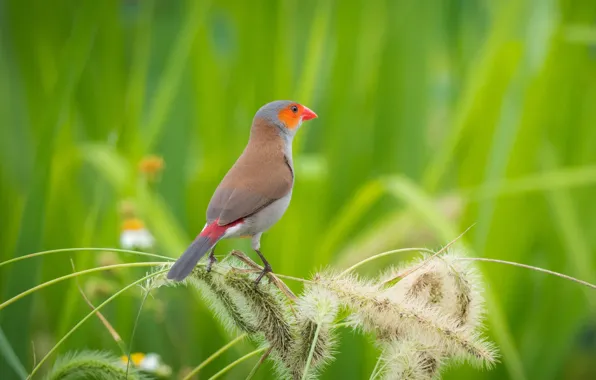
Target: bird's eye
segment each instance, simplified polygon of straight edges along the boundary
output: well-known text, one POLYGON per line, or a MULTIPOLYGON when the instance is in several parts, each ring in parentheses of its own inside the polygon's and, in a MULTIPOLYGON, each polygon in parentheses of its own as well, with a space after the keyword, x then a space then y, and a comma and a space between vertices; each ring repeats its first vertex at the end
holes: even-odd
POLYGON ((290 108, 293 113, 297 113, 298 111, 298 107, 296 105, 292 105, 290 108))

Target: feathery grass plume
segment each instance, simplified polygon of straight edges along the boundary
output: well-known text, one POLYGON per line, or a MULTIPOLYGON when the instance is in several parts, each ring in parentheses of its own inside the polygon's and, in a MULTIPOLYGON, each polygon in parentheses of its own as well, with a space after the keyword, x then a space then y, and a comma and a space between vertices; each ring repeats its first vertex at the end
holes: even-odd
POLYGON ((282 364, 285 370, 281 375, 295 379, 300 379, 304 378, 311 379, 315 378, 322 368, 332 360, 336 343, 333 326, 339 310, 339 299, 331 292, 319 286, 313 285, 307 285, 297 302, 296 323, 293 330, 294 340, 289 354, 282 364), (307 373, 303 374, 306 369, 307 373))
POLYGON ((228 272, 232 270, 226 261, 219 264, 216 272, 214 271, 208 272, 202 267, 196 267, 186 281, 199 290, 199 292, 215 315, 217 319, 225 325, 228 329, 232 330, 236 329, 249 334, 253 334, 257 332, 256 327, 250 317, 246 315, 246 310, 243 306, 243 302, 235 299, 233 294, 223 280, 228 272))
POLYGON ((454 249, 450 249, 445 255, 431 258, 427 255, 419 260, 395 270, 391 270, 381 277, 379 283, 383 283, 396 278, 400 279, 395 285, 384 291, 384 295, 398 304, 407 304, 410 299, 417 299, 426 302, 428 306, 437 308, 446 315, 456 320, 459 326, 474 328, 481 326, 484 308, 483 287, 478 273, 470 262, 458 260, 461 256, 454 249))
MULTIPOLYGON (((266 282, 255 285, 256 270, 234 256, 227 256, 211 273, 198 265, 185 282, 197 288, 220 320, 229 326, 246 332, 252 340, 265 342, 271 349, 270 357, 276 364, 277 371, 282 378, 313 379, 333 357, 335 320, 340 309, 351 313, 349 319, 355 329, 376 334, 379 345, 383 348, 379 373, 387 378, 428 379, 438 377, 441 366, 444 362, 467 361, 475 365, 489 367, 497 361, 494 346, 482 338, 479 332, 482 320, 483 299, 479 277, 469 262, 459 260, 457 255, 452 252, 442 257, 428 257, 387 273, 375 281, 359 279, 356 275, 324 271, 315 275, 298 298, 295 312, 278 287, 266 282)), ((165 284, 163 278, 157 278, 145 287, 149 289, 165 284)))
MULTIPOLYGON (((168 280, 165 272, 148 278, 144 283, 140 285, 144 292, 149 293, 153 290, 159 288, 163 286, 176 286, 177 284, 173 282, 168 280)), ((153 273, 162 272, 172 267, 173 263, 165 263, 159 266, 153 267, 150 271, 146 273, 148 275, 153 273)))
MULTIPOLYGON (((279 292, 277 288, 268 283, 262 282, 258 286, 254 283, 256 276, 252 273, 247 273, 237 269, 230 269, 223 276, 223 282, 231 298, 241 311, 241 315, 246 317, 250 324, 258 334, 263 336, 271 348, 273 357, 278 357, 282 360, 287 357, 293 340, 292 331, 292 326, 295 322, 286 298, 279 292)), ((242 263, 234 259, 234 266, 244 267, 242 263)))
POLYGON ((251 339, 258 342, 264 339, 272 349, 272 357, 282 361, 288 356, 293 339, 292 326, 296 323, 286 299, 277 287, 263 281, 257 286, 255 282, 256 274, 241 261, 232 256, 228 256, 209 273, 203 266, 197 266, 184 282, 198 289, 201 295, 215 314, 217 319, 224 323, 227 327, 248 333, 251 339))
MULTIPOLYGON (((223 277, 232 269, 227 260, 223 260, 216 269, 208 273, 203 265, 196 266, 188 277, 181 283, 175 282, 168 280, 165 273, 161 275, 150 278, 143 286, 144 290, 148 292, 154 289, 164 286, 176 286, 180 284, 190 285, 197 289, 199 293, 216 317, 224 326, 230 330, 239 330, 251 334, 255 333, 256 329, 244 315, 244 311, 237 300, 233 299, 229 289, 228 289, 223 281, 223 277)), ((172 266, 172 263, 168 263, 158 269, 166 269, 172 266)))
POLYGON ((352 321, 356 327, 368 332, 376 333, 380 340, 406 339, 434 348, 447 357, 457 360, 466 360, 472 364, 489 367, 495 363, 496 357, 494 346, 481 337, 479 333, 473 329, 460 325, 457 320, 435 307, 429 307, 427 300, 411 297, 406 297, 399 303, 388 297, 385 291, 381 291, 376 287, 353 276, 318 276, 317 283, 335 293, 341 301, 353 311, 352 321))
MULTIPOLYGON (((45 378, 47 380, 74 380, 83 379, 110 380, 127 379, 126 368, 118 358, 106 353, 94 351, 84 351, 76 353, 70 353, 58 358, 54 365, 45 378)), ((128 380, 140 380, 148 378, 135 369, 129 369, 128 374, 128 380)))
POLYGON ((383 352, 380 359, 382 363, 382 368, 379 372, 384 380, 429 380, 438 378, 442 360, 440 353, 432 347, 425 346, 417 342, 406 340, 393 340, 382 344, 383 352))

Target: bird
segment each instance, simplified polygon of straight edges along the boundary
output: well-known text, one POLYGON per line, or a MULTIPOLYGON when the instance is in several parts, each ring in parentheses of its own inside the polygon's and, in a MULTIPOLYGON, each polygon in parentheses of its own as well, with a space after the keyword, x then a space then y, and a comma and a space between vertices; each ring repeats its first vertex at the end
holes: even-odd
POLYGON ((208 272, 217 260, 214 255, 216 244, 224 238, 251 237, 251 247, 259 256, 264 266, 255 281, 257 285, 267 273, 272 272, 271 266, 260 250, 260 242, 262 234, 279 221, 289 206, 293 190, 295 174, 292 156, 292 141, 303 122, 319 117, 311 109, 297 102, 288 100, 277 100, 264 105, 256 113, 253 119, 248 142, 243 152, 221 181, 211 198, 206 211, 206 223, 202 230, 169 270, 166 278, 176 281, 182 281, 189 275, 203 256, 209 252, 206 268, 208 272))

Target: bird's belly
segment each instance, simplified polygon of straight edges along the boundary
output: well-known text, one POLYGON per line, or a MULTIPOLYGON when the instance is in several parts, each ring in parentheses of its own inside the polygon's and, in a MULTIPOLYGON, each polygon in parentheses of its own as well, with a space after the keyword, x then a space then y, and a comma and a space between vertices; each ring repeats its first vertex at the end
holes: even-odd
POLYGON ((274 225, 278 221, 279 221, 287 209, 291 199, 291 191, 287 195, 273 202, 250 217, 246 218, 246 226, 247 230, 245 234, 249 235, 253 235, 264 232, 274 225))

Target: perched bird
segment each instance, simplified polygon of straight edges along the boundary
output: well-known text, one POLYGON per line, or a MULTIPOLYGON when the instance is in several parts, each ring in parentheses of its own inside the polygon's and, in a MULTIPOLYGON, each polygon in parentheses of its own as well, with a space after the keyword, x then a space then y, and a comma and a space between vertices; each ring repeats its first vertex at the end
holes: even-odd
POLYGON ((265 274, 272 271, 271 266, 260 251, 260 241, 262 234, 278 221, 286 211, 290 202, 294 181, 294 170, 292 158, 292 140, 303 122, 318 117, 312 110, 296 102, 282 100, 269 103, 260 108, 253 119, 248 144, 239 158, 225 176, 215 191, 207 208, 207 221, 203 229, 192 243, 172 267, 166 276, 179 282, 189 275, 198 262, 206 253, 210 251, 207 267, 208 272, 216 260, 214 253, 215 246, 221 239, 239 237, 251 237, 253 250, 259 255, 264 267, 256 280, 257 285, 265 274))

